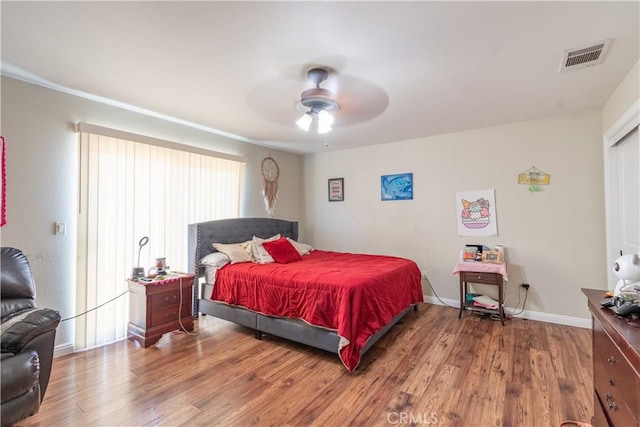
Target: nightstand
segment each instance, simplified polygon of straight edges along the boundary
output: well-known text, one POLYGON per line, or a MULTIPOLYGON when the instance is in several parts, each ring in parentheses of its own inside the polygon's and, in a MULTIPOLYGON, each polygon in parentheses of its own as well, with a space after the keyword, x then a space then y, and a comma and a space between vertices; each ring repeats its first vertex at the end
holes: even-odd
POLYGON ((188 331, 193 331, 192 302, 192 292, 195 276, 191 274, 181 273, 173 273, 162 280, 156 280, 149 282, 128 279, 128 286, 130 293, 130 320, 127 331, 128 338, 138 341, 145 348, 155 344, 165 333, 184 328, 188 331))
POLYGON ((461 261, 456 264, 453 274, 459 274, 460 296, 459 318, 461 318, 464 311, 467 310, 484 313, 499 315, 502 325, 504 325, 504 281, 507 280, 506 274, 506 264, 495 264, 461 261), (475 306, 471 303, 467 303, 468 283, 475 283, 496 286, 498 287, 498 309, 491 309, 475 306))

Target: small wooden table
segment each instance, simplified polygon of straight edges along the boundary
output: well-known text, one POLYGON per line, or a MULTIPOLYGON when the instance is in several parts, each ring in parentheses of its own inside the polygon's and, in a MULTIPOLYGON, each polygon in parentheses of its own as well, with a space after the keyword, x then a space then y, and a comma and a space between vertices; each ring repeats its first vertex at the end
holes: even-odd
POLYGON ((192 292, 195 276, 187 273, 173 273, 162 280, 146 282, 131 279, 127 280, 130 293, 130 320, 127 331, 128 338, 138 341, 145 348, 155 344, 165 333, 184 328, 188 331, 193 331, 192 302, 192 292))
POLYGON ((506 264, 495 264, 475 262, 469 262, 459 261, 455 267, 453 273, 459 275, 460 291, 460 302, 459 317, 460 319, 465 309, 472 311, 494 314, 498 314, 503 326, 505 317, 504 310, 504 281, 508 280, 507 273, 506 264), (466 303, 466 297, 468 290, 468 283, 475 283, 498 286, 498 309, 490 309, 481 307, 477 307, 466 303))

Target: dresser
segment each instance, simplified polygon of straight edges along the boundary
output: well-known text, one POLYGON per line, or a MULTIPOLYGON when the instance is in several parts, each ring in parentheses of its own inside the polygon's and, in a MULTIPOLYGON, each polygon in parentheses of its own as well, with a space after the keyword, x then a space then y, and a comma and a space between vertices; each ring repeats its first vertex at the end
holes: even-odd
POLYGON ((592 335, 593 353, 594 413, 592 423, 595 427, 606 426, 640 426, 640 320, 635 320, 618 316, 609 309, 601 307, 600 303, 605 297, 603 290, 583 289, 583 293, 587 296, 589 309, 592 315, 593 323, 592 335))
POLYGON ((128 286, 130 293, 130 319, 127 331, 128 338, 138 341, 145 348, 156 343, 165 333, 180 329, 188 331, 193 331, 192 302, 192 295, 195 275, 190 274, 174 274, 162 280, 155 280, 151 282, 143 282, 135 280, 128 280, 128 286))

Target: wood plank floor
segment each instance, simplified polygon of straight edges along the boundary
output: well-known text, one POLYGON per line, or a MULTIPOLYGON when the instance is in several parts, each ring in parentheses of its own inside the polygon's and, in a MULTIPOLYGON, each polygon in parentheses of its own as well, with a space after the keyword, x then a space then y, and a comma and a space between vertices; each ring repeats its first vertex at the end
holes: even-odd
POLYGON ((39 414, 22 422, 23 426, 153 425, 294 426, 340 426, 429 425, 474 426, 557 426, 564 420, 590 421, 592 412, 591 343, 589 330, 519 319, 508 321, 504 327, 498 322, 469 313, 459 321, 456 309, 424 304, 417 313, 411 313, 368 352, 355 373, 348 373, 336 355, 272 337, 256 341, 251 330, 214 318, 201 316, 196 325, 197 337, 177 332, 167 334, 154 346, 145 349, 128 340, 100 348, 55 359, 51 381, 39 414))

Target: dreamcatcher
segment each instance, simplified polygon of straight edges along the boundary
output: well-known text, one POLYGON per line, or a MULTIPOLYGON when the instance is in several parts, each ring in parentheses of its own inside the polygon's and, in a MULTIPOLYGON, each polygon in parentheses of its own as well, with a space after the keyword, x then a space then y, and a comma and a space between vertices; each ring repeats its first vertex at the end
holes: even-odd
POLYGON ((276 161, 271 157, 267 157, 262 160, 261 170, 262 168, 263 184, 263 193, 266 209, 270 216, 273 217, 275 212, 275 207, 278 196, 278 187, 279 167, 276 161))

